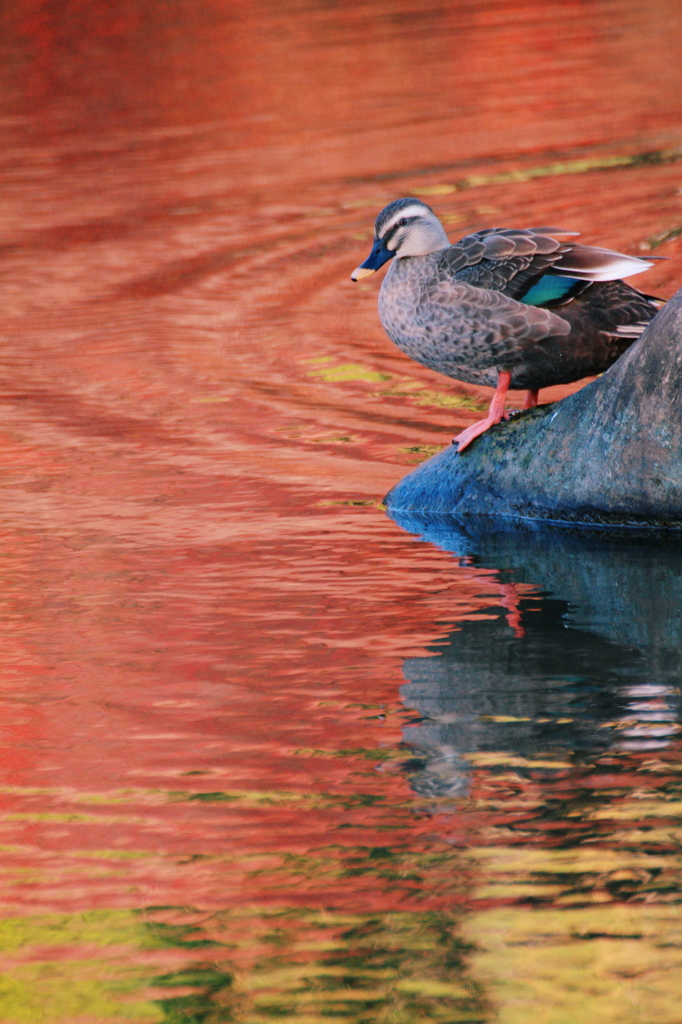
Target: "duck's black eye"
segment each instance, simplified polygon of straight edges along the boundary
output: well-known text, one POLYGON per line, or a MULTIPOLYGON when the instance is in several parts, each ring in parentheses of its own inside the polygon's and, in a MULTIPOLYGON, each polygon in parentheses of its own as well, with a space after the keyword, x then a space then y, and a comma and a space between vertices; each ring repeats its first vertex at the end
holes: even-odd
POLYGON ((405 218, 399 219, 398 226, 405 226, 407 223, 407 219, 405 218))

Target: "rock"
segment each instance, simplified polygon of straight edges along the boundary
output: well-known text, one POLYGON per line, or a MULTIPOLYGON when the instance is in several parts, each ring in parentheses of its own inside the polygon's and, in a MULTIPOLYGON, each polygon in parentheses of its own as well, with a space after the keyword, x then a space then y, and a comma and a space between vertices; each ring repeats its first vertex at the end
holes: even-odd
POLYGON ((390 511, 434 512, 472 516, 501 516, 520 519, 627 528, 682 529, 682 293, 680 289, 654 319, 641 338, 600 378, 558 403, 529 410, 489 430, 460 455, 454 445, 428 460, 394 487, 384 500, 390 511))

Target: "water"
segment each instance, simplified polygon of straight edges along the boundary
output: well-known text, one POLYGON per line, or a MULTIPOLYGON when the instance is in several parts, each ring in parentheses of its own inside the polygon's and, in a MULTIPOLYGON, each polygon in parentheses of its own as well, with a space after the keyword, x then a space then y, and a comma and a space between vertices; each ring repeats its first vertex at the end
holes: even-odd
POLYGON ((386 1024, 595 1020, 628 1024, 680 1024, 679 548, 387 518, 379 500, 399 478, 481 414, 488 392, 451 383, 406 360, 384 337, 376 315, 377 278, 352 286, 348 274, 367 253, 375 214, 389 199, 416 192, 432 202, 453 237, 494 224, 560 223, 598 244, 671 257, 640 280, 652 293, 670 295, 680 284, 680 13, 672 3, 406 3, 140 3, 21 5, 2 14, 2 346, 0 350, 2 639, 0 1019, 5 1024, 352 1022, 386 1024))

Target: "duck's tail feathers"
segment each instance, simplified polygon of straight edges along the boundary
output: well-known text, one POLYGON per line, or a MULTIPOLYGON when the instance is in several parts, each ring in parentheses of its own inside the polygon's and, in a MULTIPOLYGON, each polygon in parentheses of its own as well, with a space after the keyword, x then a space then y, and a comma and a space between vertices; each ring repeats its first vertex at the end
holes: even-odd
POLYGON ((661 297, 652 295, 644 292, 636 288, 632 285, 628 285, 631 289, 660 309, 669 301, 661 297))
POLYGON ((646 322, 639 322, 620 326, 611 331, 606 331, 600 332, 611 337, 638 339, 649 325, 650 321, 646 322))

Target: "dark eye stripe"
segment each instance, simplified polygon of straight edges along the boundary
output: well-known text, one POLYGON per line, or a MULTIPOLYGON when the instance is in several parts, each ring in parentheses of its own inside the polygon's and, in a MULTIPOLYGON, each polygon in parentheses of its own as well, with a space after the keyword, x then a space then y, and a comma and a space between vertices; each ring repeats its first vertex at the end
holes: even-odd
POLYGON ((409 224, 419 219, 418 215, 400 219, 405 221, 405 225, 398 222, 395 224, 382 236, 382 240, 386 243, 393 238, 395 234, 400 228, 409 224))

